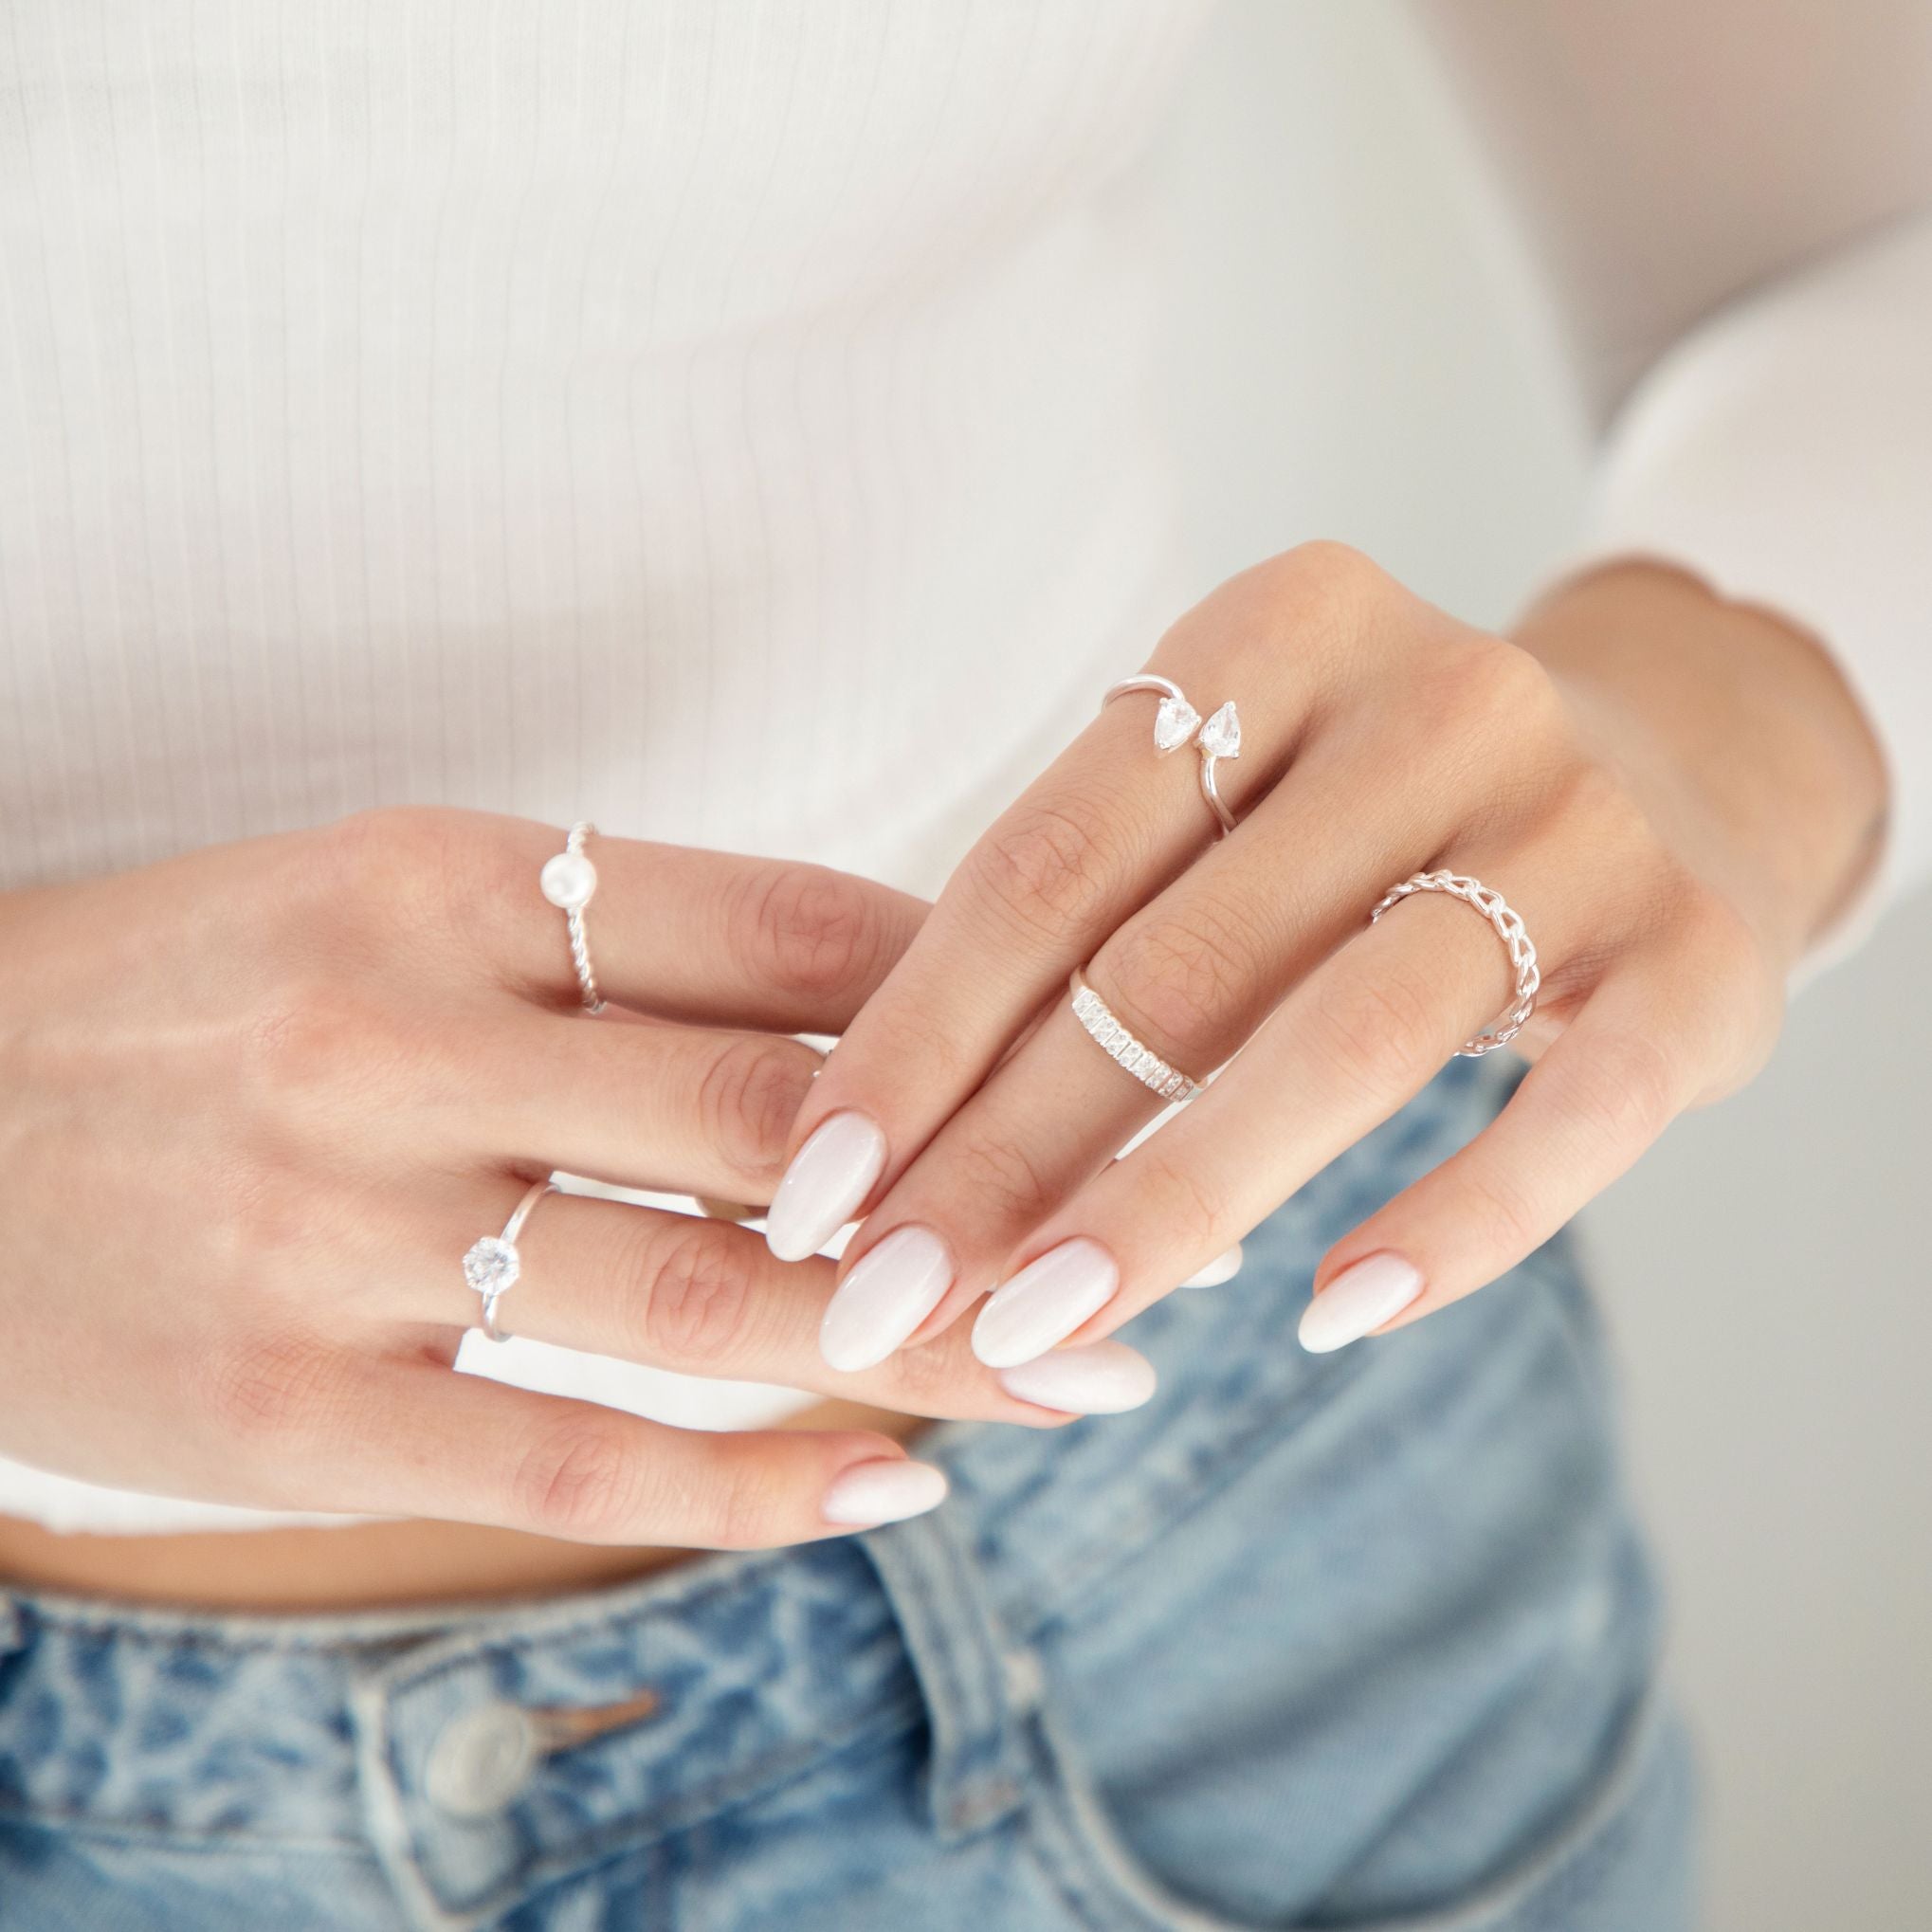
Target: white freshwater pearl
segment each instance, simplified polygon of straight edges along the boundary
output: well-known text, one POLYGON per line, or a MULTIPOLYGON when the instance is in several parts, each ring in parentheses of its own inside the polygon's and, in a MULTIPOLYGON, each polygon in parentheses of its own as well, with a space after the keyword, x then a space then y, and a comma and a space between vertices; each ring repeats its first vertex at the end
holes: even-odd
POLYGON ((566 851, 556 854, 544 864, 539 878, 541 893, 551 903, 567 912, 582 909, 592 899, 597 884, 597 872, 592 861, 580 853, 566 851))

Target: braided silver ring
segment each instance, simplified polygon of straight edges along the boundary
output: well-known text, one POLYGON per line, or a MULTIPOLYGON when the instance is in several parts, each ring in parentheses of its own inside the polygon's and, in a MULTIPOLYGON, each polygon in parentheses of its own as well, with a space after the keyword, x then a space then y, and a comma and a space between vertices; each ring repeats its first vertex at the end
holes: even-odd
POLYGON ((1154 741, 1157 755, 1164 756, 1193 738, 1200 754, 1198 779, 1201 794, 1214 815, 1222 837, 1233 832, 1236 821, 1219 794, 1215 773, 1217 761, 1239 756, 1241 738, 1238 713, 1233 701, 1225 702, 1205 722, 1176 683, 1156 674, 1144 674, 1121 681, 1109 688, 1102 700, 1103 708, 1121 696, 1146 691, 1161 697, 1154 720, 1154 741))
POLYGON ((1168 1064, 1128 1031, 1086 981, 1083 971, 1077 967, 1070 975, 1071 1006, 1075 1018, 1108 1056, 1165 1102, 1186 1102, 1198 1090, 1199 1083, 1168 1064))
POLYGON ((1414 874, 1392 888, 1368 915, 1372 924, 1401 900, 1420 891, 1440 892, 1458 899, 1483 913, 1504 944, 1517 979, 1512 1003, 1498 1019, 1457 1050, 1461 1056, 1478 1057, 1510 1042, 1522 1030, 1534 1011, 1540 978, 1536 951, 1520 918, 1500 895, 1471 877, 1440 871, 1414 874))
POLYGON ((584 913, 598 885, 596 866, 584 853, 584 841, 597 829, 590 821, 579 821, 569 829, 565 850, 546 861, 539 875, 539 888, 546 899, 565 913, 572 959, 578 982, 583 1009, 592 1014, 601 1013, 605 1007, 590 958, 584 913))
POLYGON ((499 1235, 481 1237, 465 1254, 462 1265, 465 1283, 482 1299, 481 1329, 491 1341, 501 1342, 509 1338, 496 1321, 497 1303, 520 1277, 521 1258, 516 1242, 538 1201, 555 1189, 555 1183, 549 1178, 531 1184, 519 1201, 499 1235))

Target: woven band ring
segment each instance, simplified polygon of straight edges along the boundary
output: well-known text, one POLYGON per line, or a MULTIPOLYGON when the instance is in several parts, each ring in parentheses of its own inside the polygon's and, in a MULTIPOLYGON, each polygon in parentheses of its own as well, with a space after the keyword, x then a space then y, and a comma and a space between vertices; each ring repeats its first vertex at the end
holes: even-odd
POLYGON ((1372 925, 1401 900, 1419 892, 1439 892, 1456 898, 1477 910, 1488 920, 1506 949, 1516 978, 1514 997, 1509 1007, 1490 1026, 1467 1041, 1458 1051, 1461 1056, 1480 1057, 1508 1043, 1521 1031, 1534 1011, 1540 976, 1536 952, 1520 917, 1498 893, 1472 877, 1442 870, 1414 874, 1392 888, 1368 915, 1372 925))

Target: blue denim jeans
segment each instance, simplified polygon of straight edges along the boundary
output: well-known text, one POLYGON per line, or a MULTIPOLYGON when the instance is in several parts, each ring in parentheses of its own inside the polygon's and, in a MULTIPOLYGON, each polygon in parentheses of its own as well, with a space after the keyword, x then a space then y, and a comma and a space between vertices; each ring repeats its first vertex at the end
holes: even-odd
POLYGON ((1207 1932, 1229 1926, 1388 1927, 1419 1932, 1666 1932, 1687 1924, 1690 1785, 1682 1736, 1656 1686, 1657 1601, 1614 1468, 1601 1336, 1566 1247, 1553 1243, 1496 1287, 1397 1336, 1315 1358, 1294 1341, 1310 1271, 1324 1244, 1483 1122, 1503 1087, 1484 1064, 1463 1063, 1257 1231, 1235 1284, 1171 1298, 1134 1327, 1162 1376, 1149 1407, 1051 1432, 946 1425, 925 1440, 955 1479, 954 1498, 931 1518, 795 1551, 703 1558, 631 1586, 560 1600, 476 1611, 301 1618, 127 1611, 29 1595, 0 1596, 0 1925, 8 1932, 384 1932, 387 1927, 710 1932, 1207 1932))

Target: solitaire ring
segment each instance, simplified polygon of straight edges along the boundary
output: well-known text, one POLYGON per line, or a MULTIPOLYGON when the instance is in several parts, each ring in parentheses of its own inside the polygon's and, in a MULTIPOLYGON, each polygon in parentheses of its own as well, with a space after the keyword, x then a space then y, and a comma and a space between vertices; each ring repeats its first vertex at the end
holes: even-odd
POLYGON ((1528 938, 1522 920, 1499 894, 1471 877, 1440 870, 1414 874, 1393 887, 1369 914, 1372 925, 1400 901, 1417 892, 1440 892, 1460 900, 1485 916, 1505 946, 1516 979, 1513 1002, 1492 1024, 1457 1049, 1459 1056, 1480 1057, 1508 1043, 1520 1032, 1534 1012, 1540 977, 1535 946, 1528 938))
POLYGON ((594 864, 584 854, 584 841, 597 829, 589 821, 579 821, 569 829, 565 849, 546 861, 539 875, 539 888, 545 898, 565 913, 572 959, 578 982, 583 1009, 592 1014, 600 1013, 605 1007, 590 958, 584 913, 597 887, 598 876, 594 864))
POLYGON ((1202 796, 1213 813, 1223 838, 1233 831, 1236 822, 1219 793, 1214 769, 1220 760, 1238 757, 1241 746, 1240 721, 1234 702, 1226 702, 1204 721, 1176 683, 1158 675, 1144 674, 1121 681, 1110 687, 1103 699, 1103 708, 1123 695, 1145 692, 1160 697, 1154 722, 1154 741, 1157 753, 1162 756, 1193 739, 1200 755, 1198 780, 1202 796))
POLYGON ((496 1320, 497 1303, 520 1277, 521 1260, 516 1242, 536 1205, 546 1194, 555 1191, 555 1183, 548 1178, 532 1184, 521 1196, 499 1235, 482 1237, 464 1254, 463 1270, 466 1285, 482 1299, 482 1330, 491 1341, 500 1342, 509 1339, 496 1320))

